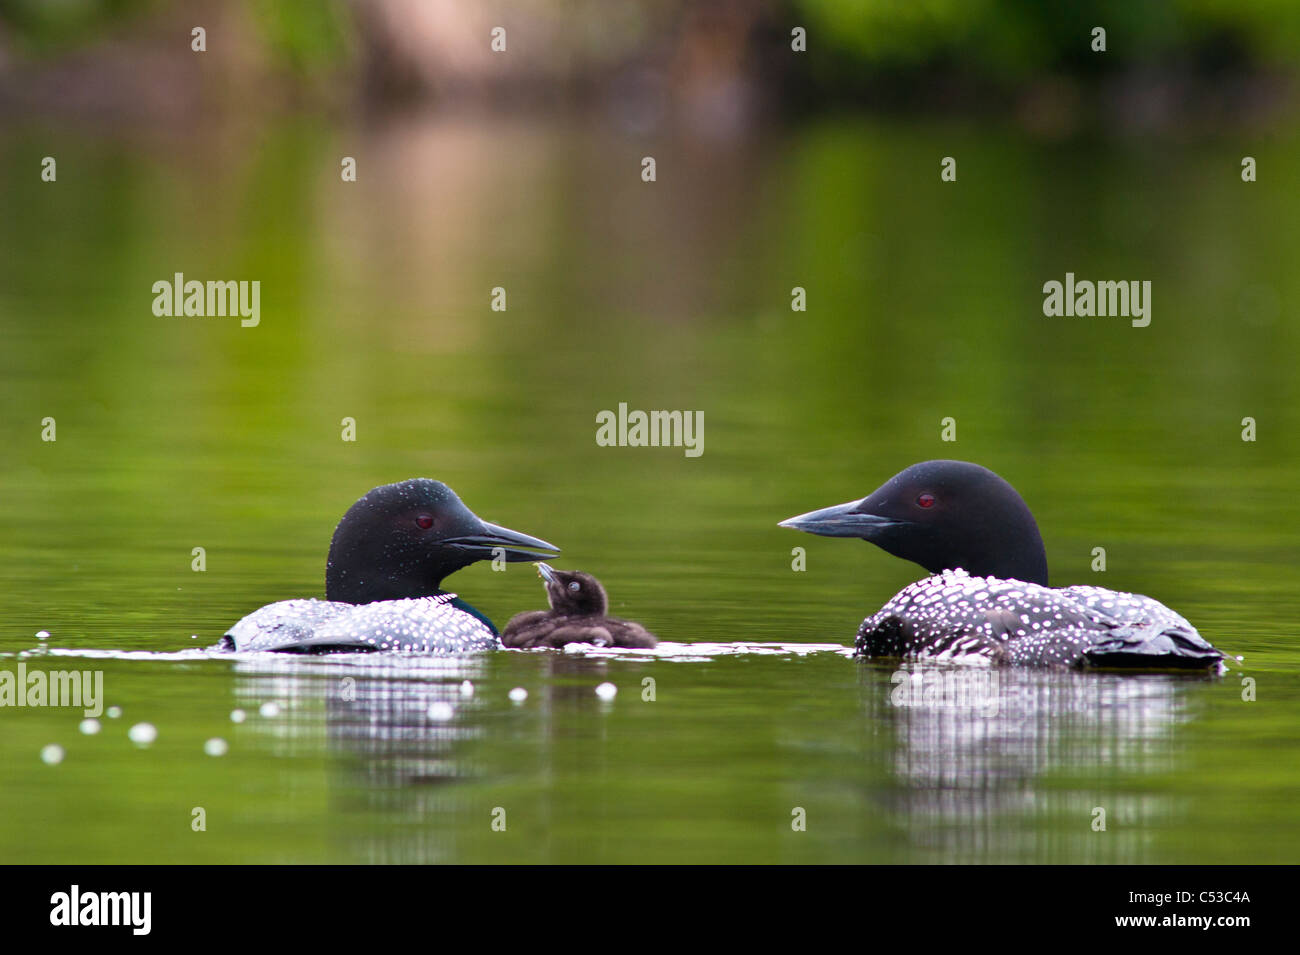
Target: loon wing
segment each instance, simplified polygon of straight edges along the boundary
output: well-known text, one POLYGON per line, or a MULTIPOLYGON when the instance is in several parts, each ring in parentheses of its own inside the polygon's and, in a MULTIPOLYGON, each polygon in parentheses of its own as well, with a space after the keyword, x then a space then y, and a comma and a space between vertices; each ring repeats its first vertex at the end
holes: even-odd
POLYGON ((657 646, 658 638, 638 623, 610 617, 586 617, 554 616, 548 611, 531 611, 516 615, 507 625, 502 635, 502 642, 509 647, 527 649, 543 647, 561 648, 573 643, 585 643, 600 647, 651 648, 657 646))
POLYGON ((360 605, 350 605, 347 611, 331 618, 318 627, 311 639, 312 647, 333 647, 366 650, 419 652, 450 655, 500 648, 498 638, 478 617, 453 605, 457 594, 443 593, 434 596, 383 601, 360 605))
POLYGON ((1188 622, 1169 608, 1147 597, 1084 586, 1058 590, 1015 580, 971 577, 962 571, 948 571, 907 586, 859 628, 855 644, 860 656, 892 656, 956 662, 1031 666, 1050 665, 1205 669, 1222 657, 1188 622))
POLYGON ((1027 625, 1016 612, 1028 584, 991 578, 972 578, 964 570, 947 571, 911 584, 893 597, 875 614, 862 621, 854 642, 858 655, 873 657, 899 657, 986 665, 1020 663, 1008 650, 1008 641, 1027 625))
POLYGON ((1084 653, 1087 665, 1101 667, 1132 667, 1205 669, 1220 661, 1224 655, 1202 637, 1186 619, 1165 605, 1144 595, 1110 591, 1102 588, 1080 585, 1061 590, 1076 599, 1107 628, 1105 633, 1097 634, 1092 645, 1084 653))
POLYGON ((331 650, 364 652, 386 650, 452 654, 497 648, 497 638, 478 618, 451 605, 457 595, 444 592, 435 596, 378 602, 360 605, 312 599, 297 599, 277 602, 263 607, 237 622, 223 638, 222 644, 240 651, 320 652, 331 650))
POLYGON ((583 643, 601 647, 608 647, 616 645, 609 628, 604 625, 600 623, 562 623, 549 629, 534 642, 532 646, 542 646, 554 648, 561 648, 572 643, 583 643))
POLYGON ((266 605, 247 615, 231 627, 223 637, 221 644, 224 648, 242 651, 276 651, 312 648, 314 636, 320 626, 355 607, 351 604, 320 600, 312 598, 280 601, 266 605))
POLYGON ((529 648, 533 646, 530 631, 535 631, 551 616, 550 611, 535 610, 522 612, 512 617, 501 632, 501 640, 506 647, 517 648, 529 648))
POLYGON ((587 643, 601 647, 618 646, 606 620, 593 621, 565 616, 554 616, 548 611, 532 611, 519 614, 510 621, 502 635, 502 641, 508 647, 520 649, 552 648, 557 649, 572 643, 587 643))
POLYGON ((608 622, 612 627, 612 633, 616 646, 627 648, 655 648, 658 643, 658 638, 640 623, 616 618, 608 618, 608 622))

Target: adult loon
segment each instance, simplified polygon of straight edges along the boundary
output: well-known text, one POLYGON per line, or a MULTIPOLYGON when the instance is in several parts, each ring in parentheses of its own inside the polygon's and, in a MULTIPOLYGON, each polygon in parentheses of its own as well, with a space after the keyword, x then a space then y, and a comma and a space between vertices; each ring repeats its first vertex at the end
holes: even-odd
POLYGON ((298 652, 362 651, 397 651, 450 654, 500 648, 497 633, 489 618, 456 596, 440 589, 443 578, 474 562, 499 556, 508 561, 535 561, 559 550, 542 540, 486 522, 474 515, 448 486, 432 479, 418 478, 373 488, 350 507, 333 532, 326 569, 326 600, 296 599, 270 603, 240 620, 223 637, 220 646, 226 649, 298 652))
POLYGON ((531 611, 516 615, 508 623, 502 634, 503 645, 514 648, 561 647, 571 643, 588 643, 603 647, 654 648, 658 639, 640 624, 607 616, 608 601, 606 592, 596 577, 582 572, 557 570, 539 561, 537 567, 546 589, 550 611, 531 611))
POLYGON ((779 523, 783 526, 825 536, 862 538, 897 556, 916 562, 934 575, 905 588, 861 624, 855 640, 856 654, 986 664, 1203 669, 1216 666, 1223 656, 1182 617, 1152 598, 1090 586, 1049 589, 1045 550, 1036 522, 1022 498, 1009 483, 985 467, 961 461, 935 460, 909 466, 864 499, 803 514, 779 523))

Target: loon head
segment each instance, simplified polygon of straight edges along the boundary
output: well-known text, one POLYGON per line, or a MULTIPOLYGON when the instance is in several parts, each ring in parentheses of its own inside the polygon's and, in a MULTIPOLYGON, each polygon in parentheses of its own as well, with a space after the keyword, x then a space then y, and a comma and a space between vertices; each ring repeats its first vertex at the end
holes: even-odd
POLYGON ((340 521, 331 540, 326 572, 326 595, 329 600, 358 604, 436 594, 444 577, 476 561, 501 556, 508 561, 532 561, 558 553, 558 548, 544 541, 482 520, 467 508, 450 488, 434 479, 418 478, 373 488, 351 506, 340 521))
POLYGON ((1047 585, 1048 571, 1044 546, 1032 513, 1013 487, 994 472, 973 463, 948 460, 934 460, 915 464, 898 473, 864 499, 795 516, 778 525, 824 536, 862 538, 894 555, 915 562, 932 573, 961 568, 975 576, 991 576, 1047 585))
POLYGON ((546 587, 548 602, 554 612, 565 615, 585 615, 604 616, 608 605, 606 591, 594 576, 582 572, 557 570, 544 563, 538 562, 537 567, 546 587))

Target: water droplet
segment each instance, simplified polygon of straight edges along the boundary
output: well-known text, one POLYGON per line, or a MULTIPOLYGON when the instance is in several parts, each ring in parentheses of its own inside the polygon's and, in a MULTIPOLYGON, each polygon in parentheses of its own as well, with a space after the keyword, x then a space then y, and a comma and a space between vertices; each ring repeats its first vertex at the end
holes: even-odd
POLYGON ((439 722, 445 722, 453 718, 454 712, 453 708, 450 703, 442 702, 435 702, 429 706, 427 713, 430 719, 439 722))
POLYGON ((41 750, 40 755, 41 760, 48 765, 57 765, 63 760, 65 753, 64 748, 57 744, 49 744, 41 750))
POLYGON ((156 740, 158 733, 156 727, 149 723, 145 722, 134 724, 128 731, 128 737, 137 744, 142 746, 146 746, 152 743, 156 740))

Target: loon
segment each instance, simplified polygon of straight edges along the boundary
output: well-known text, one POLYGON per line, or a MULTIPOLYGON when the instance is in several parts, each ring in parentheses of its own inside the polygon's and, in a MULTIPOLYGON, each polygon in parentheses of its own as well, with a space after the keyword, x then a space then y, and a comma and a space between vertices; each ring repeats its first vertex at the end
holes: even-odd
POLYGON ((513 648, 562 647, 571 643, 587 643, 602 647, 654 648, 658 639, 640 624, 606 616, 608 602, 605 590, 594 576, 581 572, 557 570, 539 561, 537 567, 546 589, 550 611, 531 611, 516 615, 508 623, 502 635, 504 646, 513 648))
POLYGON ((497 632, 488 617, 454 594, 440 590, 444 578, 476 561, 498 557, 511 562, 530 561, 559 552, 548 542, 480 520, 446 484, 423 477, 373 488, 350 507, 333 532, 326 569, 326 599, 293 599, 268 604, 235 623, 217 645, 222 649, 321 653, 336 651, 399 651, 439 654, 455 654, 500 648, 497 632))
POLYGON ((783 526, 823 536, 860 538, 923 567, 934 575, 907 586, 861 624, 855 639, 856 655, 992 665, 1170 669, 1206 669, 1217 666, 1224 657, 1181 616, 1152 598, 1088 585, 1049 589, 1045 549, 1033 514, 1013 487, 994 472, 966 461, 934 460, 909 466, 864 499, 803 514, 779 523, 783 526))

